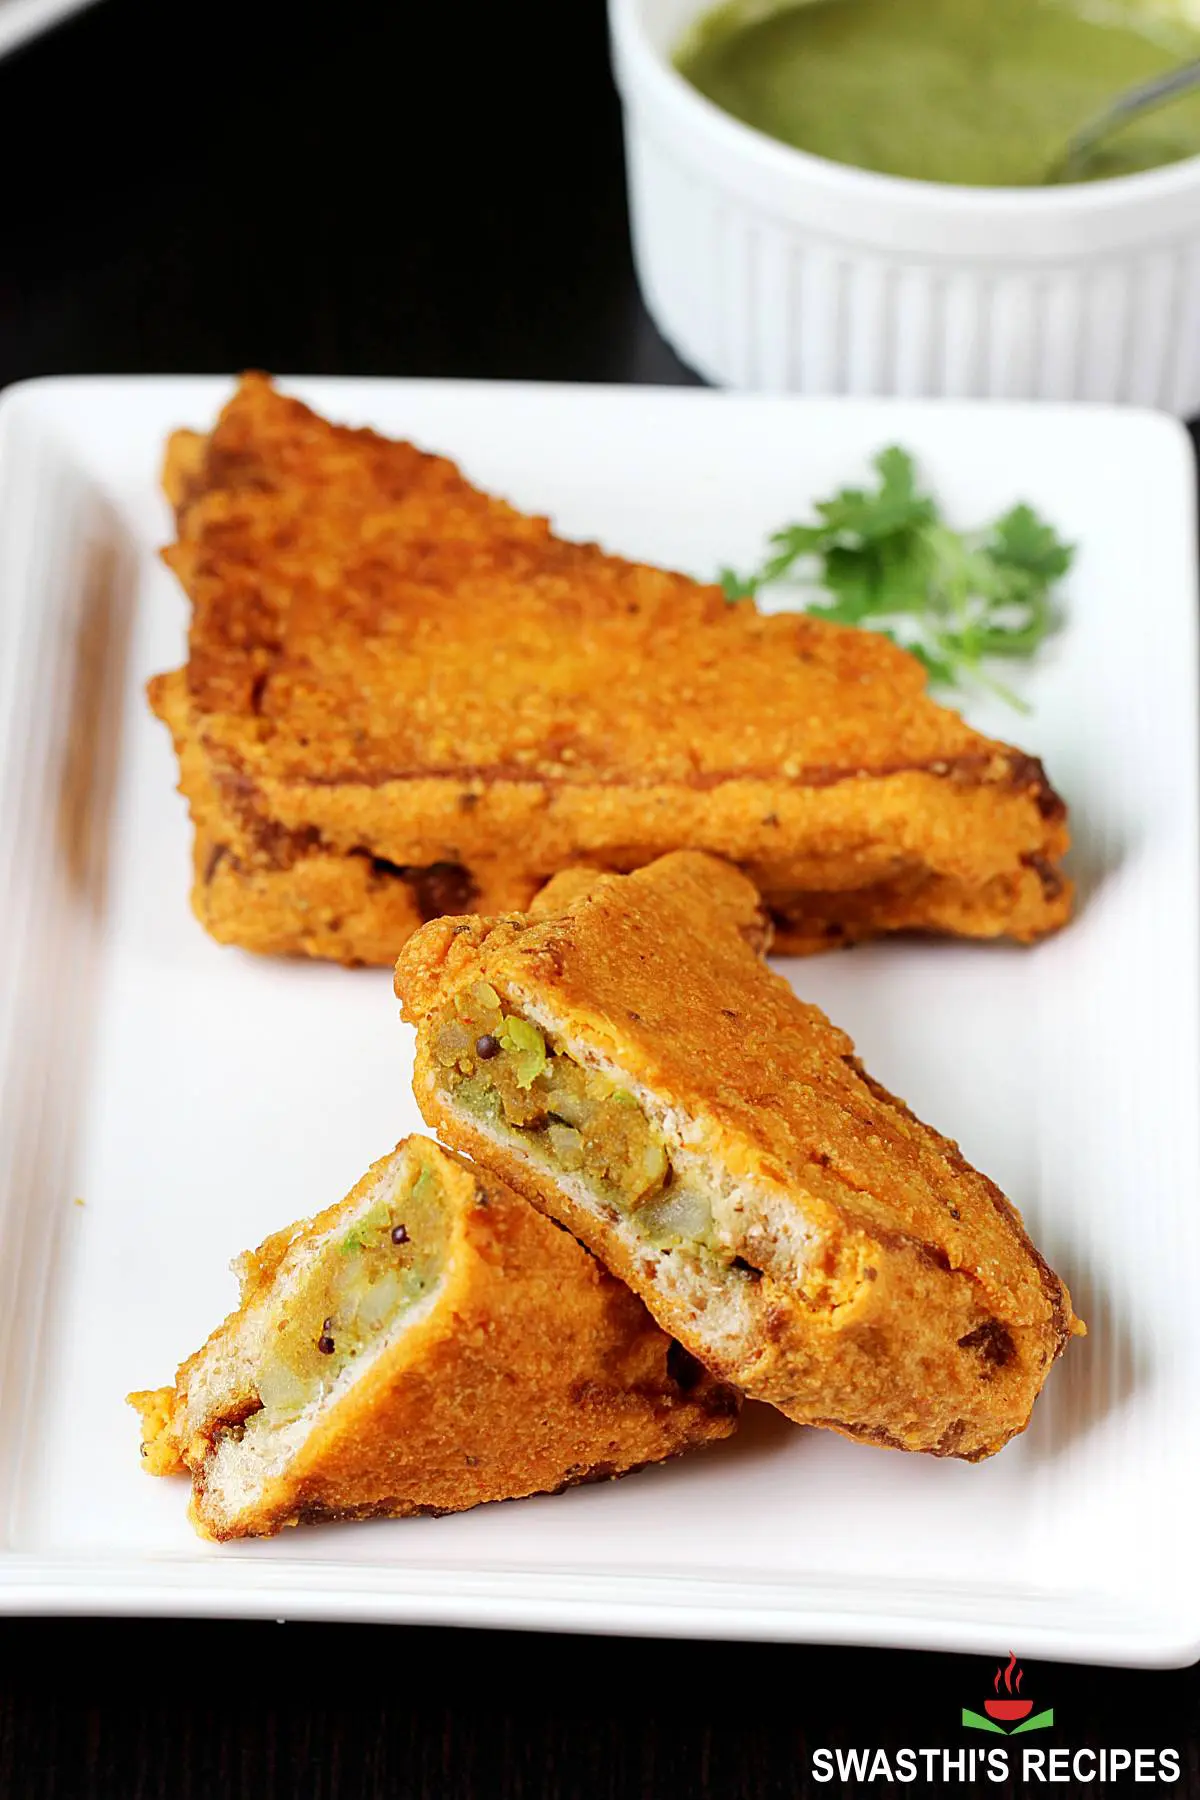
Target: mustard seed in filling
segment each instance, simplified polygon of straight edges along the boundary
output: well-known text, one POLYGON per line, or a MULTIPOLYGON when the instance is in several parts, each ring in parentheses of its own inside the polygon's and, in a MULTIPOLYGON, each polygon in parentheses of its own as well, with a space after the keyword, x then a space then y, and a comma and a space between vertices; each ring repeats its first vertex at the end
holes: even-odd
POLYGON ((275 1426, 294 1418, 331 1387, 352 1360, 368 1351, 438 1281, 445 1252, 445 1227, 437 1182, 427 1164, 414 1171, 411 1181, 386 1192, 358 1214, 350 1228, 330 1239, 281 1313, 259 1372, 261 1411, 249 1421, 255 1430, 275 1426))
POLYGON ((633 1096, 603 1072, 586 1069, 547 1043, 544 1035, 534 1023, 506 1010, 494 989, 482 981, 456 996, 435 1030, 435 1054, 461 1098, 522 1132, 540 1134, 558 1166, 569 1172, 580 1172, 627 1208, 636 1209, 653 1202, 667 1188, 671 1173, 666 1150, 633 1096))
POLYGON ((732 1262, 733 1249, 718 1242, 709 1200, 700 1187, 677 1174, 661 1137, 635 1097, 605 1072, 581 1066, 531 1022, 506 1009, 497 991, 481 981, 456 995, 434 1024, 432 1046, 446 1088, 465 1112, 522 1140, 539 1160, 566 1174, 578 1175, 604 1203, 617 1206, 635 1221, 640 1237, 656 1250, 677 1250, 721 1265, 726 1274, 740 1280, 745 1278, 732 1262), (479 1045, 485 1038, 498 1044, 495 1055, 480 1057, 479 1045))
POLYGON ((657 1250, 677 1250, 719 1266, 733 1280, 748 1279, 734 1263, 735 1248, 718 1239, 709 1199, 700 1186, 677 1173, 661 1137, 634 1095, 602 1071, 583 1067, 555 1045, 534 1023, 509 1011, 490 984, 480 982, 457 994, 434 1023, 431 1045, 447 1090, 466 1113, 523 1141, 539 1160, 562 1172, 579 1176, 603 1202, 616 1205, 635 1221, 641 1239, 657 1250), (477 1045, 485 1035, 500 1046, 495 1056, 480 1058, 477 1045))

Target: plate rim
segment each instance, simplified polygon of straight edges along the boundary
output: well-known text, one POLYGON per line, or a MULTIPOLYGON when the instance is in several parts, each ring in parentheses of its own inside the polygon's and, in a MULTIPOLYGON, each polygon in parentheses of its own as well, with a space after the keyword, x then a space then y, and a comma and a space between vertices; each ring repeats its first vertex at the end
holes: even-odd
MULTIPOLYGON (((93 1612, 184 1616, 299 1617, 681 1636, 857 1644, 933 1649, 994 1648, 997 1636, 1018 1628, 1024 1652, 1052 1659, 1153 1667, 1181 1667, 1200 1657, 1200 1633, 1164 1610, 1139 1627, 1131 1618, 1081 1639, 1076 1628, 1009 1623, 1000 1608, 973 1621, 938 1621, 901 1607, 869 1613, 801 1603, 808 1582, 774 1583, 772 1591, 794 1590, 779 1607, 749 1609, 731 1597, 739 1584, 671 1577, 674 1604, 652 1607, 644 1597, 649 1584, 637 1574, 531 1576, 484 1570, 439 1570, 431 1577, 446 1591, 428 1592, 405 1571, 376 1594, 364 1591, 387 1565, 277 1561, 269 1565, 242 1558, 222 1569, 206 1556, 50 1555, 6 1549, 0 1553, 0 1614, 93 1612), (602 1601, 586 1591, 594 1580, 631 1591, 602 1601), (321 1569, 334 1568, 343 1587, 323 1589, 312 1577, 321 1569)), ((1098 415, 1155 428, 1194 472, 1191 441, 1181 422, 1156 410, 1081 403, 930 401, 863 396, 851 400, 724 393, 686 387, 392 377, 280 376, 289 392, 369 395, 380 388, 516 396, 528 391, 614 402, 670 396, 672 405, 793 407, 801 411, 951 413, 980 419, 998 412, 1044 418, 1049 411, 1094 423, 1098 415)), ((9 477, 8 436, 24 409, 39 414, 38 397, 104 390, 170 388, 183 381, 200 393, 227 391, 230 379, 221 375, 155 376, 46 376, 13 384, 0 393, 0 502, 9 477)), ((1194 481, 1188 481, 1193 504, 1180 529, 1195 537, 1194 481)), ((0 810, 9 798, 6 772, 0 768, 0 810)), ((1194 603, 1199 577, 1193 564, 1189 590, 1194 603)), ((1078 1608, 1080 1590, 1059 1596, 1078 1608)), ((90 480, 102 488, 101 472, 89 468, 90 480)), ((18 593, 14 612, 29 599, 18 593)), ((842 1581, 843 1594, 858 1584, 842 1581)))

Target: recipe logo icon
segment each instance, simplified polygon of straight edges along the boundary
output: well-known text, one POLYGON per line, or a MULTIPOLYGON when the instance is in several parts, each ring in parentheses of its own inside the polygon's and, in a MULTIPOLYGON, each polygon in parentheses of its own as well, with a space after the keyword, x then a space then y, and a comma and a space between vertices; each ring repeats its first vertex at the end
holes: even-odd
POLYGON ((993 1684, 994 1696, 984 1701, 983 1715, 964 1707, 961 1716, 962 1727, 1003 1735, 1016 1735, 1050 1727, 1054 1725, 1054 1709, 1050 1708, 1034 1714, 1033 1701, 1021 1694, 1023 1671, 1017 1663, 1015 1652, 1010 1651, 1008 1665, 997 1667, 993 1684))
POLYGON ((1182 1753, 1175 1747, 1036 1743, 1008 1744, 1008 1738, 1051 1728, 1056 1722, 1053 1707, 1035 1711, 1035 1702, 1024 1693, 1025 1680, 1014 1652, 994 1670, 990 1695, 982 1701, 982 1712, 962 1708, 961 1727, 991 1735, 965 1742, 903 1746, 857 1745, 816 1746, 811 1753, 811 1775, 815 1784, 838 1783, 837 1793, 858 1792, 860 1787, 878 1782, 894 1793, 898 1784, 918 1793, 956 1785, 983 1792, 980 1783, 1009 1784, 1006 1792, 1044 1792, 1046 1784, 1069 1784, 1073 1792, 1087 1792, 1114 1784, 1124 1788, 1131 1783, 1179 1784, 1182 1767, 1182 1753))

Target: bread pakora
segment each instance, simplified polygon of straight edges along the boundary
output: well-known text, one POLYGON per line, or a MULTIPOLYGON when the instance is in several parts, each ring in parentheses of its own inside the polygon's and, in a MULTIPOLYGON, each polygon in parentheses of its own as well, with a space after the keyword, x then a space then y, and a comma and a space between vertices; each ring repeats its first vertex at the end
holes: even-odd
POLYGON ((767 616, 703 583, 556 537, 547 523, 478 490, 447 459, 372 433, 330 424, 259 376, 245 377, 208 438, 187 430, 172 437, 164 480, 176 511, 178 539, 164 554, 193 604, 187 665, 150 683, 151 704, 172 732, 198 838, 194 908, 213 936, 257 950, 360 962, 388 961, 417 923, 440 914, 524 909, 547 878, 572 863, 625 872, 679 847, 709 850, 744 868, 764 895, 782 951, 802 952, 905 929, 1032 940, 1068 919, 1072 895, 1059 863, 1068 843, 1064 808, 1037 759, 981 735, 929 697, 918 661, 880 635, 797 614, 767 616))
POLYGON ((923 1123, 865 1072, 848 1037, 761 960, 768 925, 750 881, 718 860, 685 851, 626 876, 563 874, 528 915, 428 923, 407 943, 396 966, 396 990, 417 1033, 415 1091, 425 1119, 446 1139, 504 1177, 587 1244, 713 1374, 798 1420, 882 1445, 979 1460, 1024 1428, 1047 1373, 1077 1326, 1067 1290, 1029 1241, 1016 1208, 943 1136, 923 1123))
POLYGON ((641 1303, 573 1239, 502 1182, 418 1136, 377 1163, 346 1199, 315 1218, 279 1233, 240 1260, 241 1303, 167 1387, 128 1396, 142 1417, 144 1465, 154 1474, 191 1473, 193 1524, 207 1538, 264 1536, 300 1522, 448 1512, 615 1476, 728 1435, 735 1429, 739 1400, 658 1329, 641 1303))

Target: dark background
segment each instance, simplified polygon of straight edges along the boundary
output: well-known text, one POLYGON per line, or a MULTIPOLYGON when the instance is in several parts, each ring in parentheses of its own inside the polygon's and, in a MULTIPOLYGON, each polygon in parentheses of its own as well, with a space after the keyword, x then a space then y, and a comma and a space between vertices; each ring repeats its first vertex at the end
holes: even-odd
MULTIPOLYGON (((680 382, 693 379, 656 335, 637 299, 628 249, 617 103, 609 81, 601 0, 270 7, 245 0, 108 0, 0 65, 0 386, 33 375, 80 372, 226 372, 256 365, 283 372, 680 382)), ((467 1800, 474 1796, 790 1796, 837 1792, 808 1778, 812 1744, 962 1744, 957 1710, 980 1702, 993 1660, 882 1653, 369 1628, 91 1621, 9 1621, 0 1626, 0 1800, 186 1797, 467 1800)), ((1026 1665, 1040 1703, 1056 1706, 1055 1743, 1178 1746, 1187 1771, 1176 1792, 1200 1797, 1200 1676, 1042 1667, 1026 1665)))

